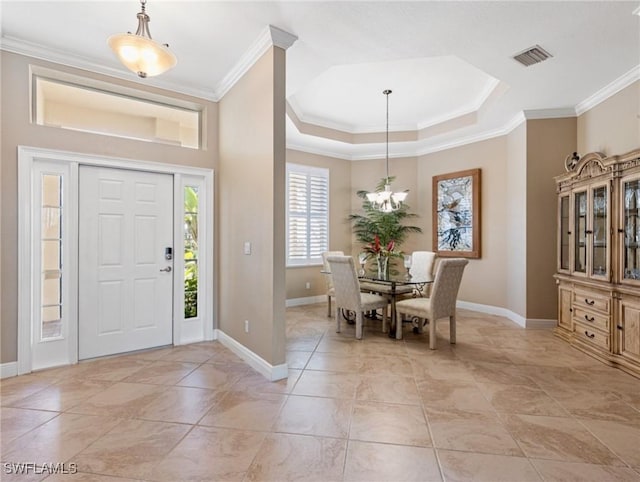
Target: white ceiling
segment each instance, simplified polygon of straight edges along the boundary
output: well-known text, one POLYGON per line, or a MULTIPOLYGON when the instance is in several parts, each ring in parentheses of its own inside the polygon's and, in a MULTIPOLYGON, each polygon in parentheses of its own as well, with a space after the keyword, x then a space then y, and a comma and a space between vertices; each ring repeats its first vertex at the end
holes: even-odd
MULTIPOLYGON (((217 100, 228 75, 269 24, 299 37, 287 53, 287 98, 298 119, 287 122, 287 140, 290 147, 352 159, 382 156, 382 136, 371 143, 323 133, 329 129, 311 129, 315 124, 348 134, 385 131, 385 88, 394 90, 389 99, 391 130, 416 131, 415 139, 391 143, 391 156, 420 154, 506 132, 516 124, 524 111, 536 116, 571 115, 595 94, 613 83, 621 87, 640 77, 640 17, 633 14, 640 2, 605 1, 525 2, 442 1, 432 2, 241 2, 148 0, 147 11, 151 18, 150 30, 155 40, 168 44, 179 60, 175 70, 142 82, 217 100), (554 57, 540 64, 525 68, 510 57, 538 43, 554 57), (449 122, 462 114, 469 114, 464 122, 449 122)), ((136 29, 139 1, 1 1, 2 48, 87 68, 136 81, 142 81, 119 64, 105 42, 110 35, 136 29)))
POLYGON ((382 62, 341 65, 331 67, 313 79, 295 93, 288 96, 288 100, 301 121, 353 133, 375 132, 383 126, 386 116, 385 86, 391 87, 390 102, 390 130, 418 130, 478 109, 496 85, 496 79, 453 55, 427 58, 397 60, 382 62), (331 105, 327 107, 327 99, 331 105))

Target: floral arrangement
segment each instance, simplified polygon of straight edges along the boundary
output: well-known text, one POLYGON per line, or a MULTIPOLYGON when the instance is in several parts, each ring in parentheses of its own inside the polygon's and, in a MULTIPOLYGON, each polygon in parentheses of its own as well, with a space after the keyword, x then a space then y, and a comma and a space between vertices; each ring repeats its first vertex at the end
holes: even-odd
POLYGON ((364 251, 366 254, 366 259, 374 257, 399 257, 403 255, 402 251, 396 249, 394 240, 389 241, 386 246, 381 243, 378 235, 375 235, 373 242, 368 244, 364 246, 364 251))

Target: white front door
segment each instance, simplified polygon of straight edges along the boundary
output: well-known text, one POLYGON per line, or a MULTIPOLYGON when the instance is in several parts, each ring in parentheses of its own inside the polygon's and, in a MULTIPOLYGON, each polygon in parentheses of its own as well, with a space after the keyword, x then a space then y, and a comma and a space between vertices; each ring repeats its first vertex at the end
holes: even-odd
POLYGON ((173 250, 173 175, 89 166, 79 166, 79 292, 78 310, 79 360, 164 345, 172 344, 173 261, 164 259, 168 249, 173 250))

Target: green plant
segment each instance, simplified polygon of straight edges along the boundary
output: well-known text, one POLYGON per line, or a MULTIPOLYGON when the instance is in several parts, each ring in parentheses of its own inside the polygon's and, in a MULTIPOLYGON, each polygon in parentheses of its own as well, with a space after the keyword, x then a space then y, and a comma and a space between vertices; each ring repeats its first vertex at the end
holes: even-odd
POLYGON ((197 316, 198 273, 198 192, 194 187, 186 186, 184 193, 185 198, 184 205, 185 212, 184 225, 184 245, 185 249, 184 256, 185 263, 184 284, 184 292, 185 318, 192 318, 197 316))
MULTIPOLYGON (((363 251, 373 255, 371 247, 380 246, 392 248, 389 253, 389 257, 401 257, 402 253, 398 248, 404 243, 410 233, 422 233, 422 229, 417 226, 403 224, 410 220, 419 216, 410 212, 410 207, 406 204, 402 204, 397 210, 389 212, 382 212, 375 208, 367 199, 367 191, 359 190, 356 195, 363 200, 362 204, 363 214, 350 214, 349 219, 353 224, 356 239, 363 245, 363 251)), ((376 191, 383 191, 385 184, 391 183, 394 178, 390 177, 381 180, 376 187, 376 191)))
POLYGON ((184 303, 185 307, 185 318, 192 318, 197 316, 197 289, 198 281, 197 276, 185 279, 185 299, 184 303))

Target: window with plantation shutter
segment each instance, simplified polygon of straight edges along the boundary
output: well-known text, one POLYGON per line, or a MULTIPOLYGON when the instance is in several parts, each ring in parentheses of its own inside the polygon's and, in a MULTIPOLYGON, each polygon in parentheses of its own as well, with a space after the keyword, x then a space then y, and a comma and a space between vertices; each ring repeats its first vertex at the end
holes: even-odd
POLYGON ((329 190, 329 173, 328 169, 292 164, 287 164, 287 266, 322 264, 322 252, 327 251, 329 244, 329 204, 328 200, 329 190))

